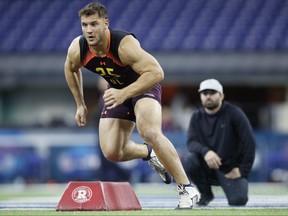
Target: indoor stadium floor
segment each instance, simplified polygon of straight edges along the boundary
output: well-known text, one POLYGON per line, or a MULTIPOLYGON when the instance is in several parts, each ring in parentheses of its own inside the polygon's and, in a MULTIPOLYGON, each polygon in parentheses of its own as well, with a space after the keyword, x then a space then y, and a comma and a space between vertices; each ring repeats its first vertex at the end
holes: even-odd
MULTIPOLYGON (((62 184, 62 185, 32 185, 23 187, 15 185, 4 185, 0 186, 0 210, 15 209, 55 209, 67 185, 62 184)), ((172 209, 176 207, 178 203, 178 197, 177 193, 174 189, 175 185, 168 185, 155 183, 155 184, 145 183, 147 184, 136 184, 132 186, 143 209, 149 209, 153 208, 160 209, 172 209)), ((252 183, 250 186, 249 200, 246 207, 238 207, 241 208, 288 208, 288 185, 283 184, 252 183)), ((223 193, 219 187, 214 187, 213 191, 215 195, 215 199, 206 207, 201 207, 195 206, 195 208, 230 208, 223 193)))

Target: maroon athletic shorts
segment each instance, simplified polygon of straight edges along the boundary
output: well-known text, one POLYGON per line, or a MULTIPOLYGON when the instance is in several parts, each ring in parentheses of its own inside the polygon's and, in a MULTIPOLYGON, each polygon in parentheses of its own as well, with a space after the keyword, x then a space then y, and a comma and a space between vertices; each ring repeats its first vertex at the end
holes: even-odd
POLYGON ((109 111, 105 105, 104 106, 102 110, 101 117, 102 118, 115 118, 128 120, 136 122, 136 117, 134 111, 134 107, 137 101, 142 98, 147 97, 152 98, 159 102, 161 105, 161 99, 162 89, 160 84, 156 84, 152 89, 143 94, 127 100, 122 104, 121 104, 114 108, 110 110, 109 111))

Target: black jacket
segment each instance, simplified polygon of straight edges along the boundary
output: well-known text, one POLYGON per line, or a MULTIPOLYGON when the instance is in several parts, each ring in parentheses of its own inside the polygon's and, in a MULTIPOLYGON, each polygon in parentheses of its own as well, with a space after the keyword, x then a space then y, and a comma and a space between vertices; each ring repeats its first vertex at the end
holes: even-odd
POLYGON ((239 167, 240 169, 241 176, 247 178, 253 164, 255 156, 255 147, 256 145, 253 130, 248 119, 242 110, 234 105, 224 101, 220 110, 214 114, 207 114, 203 107, 196 111, 191 117, 187 137, 187 146, 190 152, 197 153, 203 157, 210 149, 217 153, 222 160, 222 166, 219 168, 225 173, 229 172, 234 167, 239 167))

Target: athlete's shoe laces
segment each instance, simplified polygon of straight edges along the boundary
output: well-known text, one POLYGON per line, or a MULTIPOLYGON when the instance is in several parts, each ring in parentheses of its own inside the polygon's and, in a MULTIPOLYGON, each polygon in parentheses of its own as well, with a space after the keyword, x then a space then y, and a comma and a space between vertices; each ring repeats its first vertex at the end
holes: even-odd
POLYGON ((170 184, 172 180, 171 176, 167 173, 164 167, 160 161, 158 159, 153 150, 152 150, 150 154, 150 159, 148 160, 148 164, 154 169, 155 169, 160 176, 164 183, 169 184, 170 184))
POLYGON ((177 189, 179 193, 179 203, 176 209, 189 209, 193 208, 200 199, 200 194, 196 188, 191 185, 187 186, 185 186, 182 184, 178 184, 177 187, 177 189))

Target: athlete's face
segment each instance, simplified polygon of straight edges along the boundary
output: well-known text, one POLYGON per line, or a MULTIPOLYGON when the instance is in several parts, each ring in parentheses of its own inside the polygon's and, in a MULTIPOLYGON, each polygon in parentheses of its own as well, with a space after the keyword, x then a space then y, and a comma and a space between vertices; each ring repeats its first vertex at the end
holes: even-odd
POLYGON ((87 41, 90 46, 96 46, 101 44, 102 41, 103 43, 104 33, 106 29, 108 29, 109 24, 109 20, 104 18, 101 18, 97 15, 99 14, 94 14, 90 16, 82 16, 81 18, 81 22, 82 30, 83 34, 87 41))
POLYGON ((201 101, 203 106, 204 106, 206 110, 212 111, 216 111, 217 110, 221 107, 223 98, 224 98, 224 95, 216 91, 212 90, 205 90, 200 93, 200 95, 201 101))

